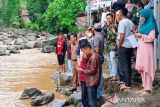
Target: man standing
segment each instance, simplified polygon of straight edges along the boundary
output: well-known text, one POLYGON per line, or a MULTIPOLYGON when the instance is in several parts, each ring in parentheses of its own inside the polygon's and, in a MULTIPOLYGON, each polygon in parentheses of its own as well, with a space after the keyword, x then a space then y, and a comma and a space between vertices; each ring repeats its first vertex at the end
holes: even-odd
MULTIPOLYGON (((101 67, 104 61, 104 54, 103 56, 104 50, 104 35, 101 34, 101 24, 99 23, 95 23, 93 29, 94 27, 93 31, 94 29, 94 35, 96 35, 92 38, 91 43, 91 45, 94 51, 97 51, 95 52, 99 53, 100 57, 101 67)), ((101 76, 100 74, 101 78, 100 76, 101 80, 100 78, 100 83, 97 90, 97 99, 100 99, 102 96, 103 91, 102 86, 102 78, 103 80, 102 72, 102 68, 101 70, 101 76)))
POLYGON ((108 8, 109 7, 105 7, 104 6, 103 11, 101 18, 101 28, 103 28, 105 26, 106 22, 106 15, 109 13, 108 8))
POLYGON ((67 37, 67 58, 68 72, 71 76, 72 74, 72 66, 71 53, 71 47, 70 34, 68 34, 67 37))
POLYGON ((72 64, 73 78, 73 82, 72 86, 73 84, 73 89, 71 90, 72 92, 76 91, 79 85, 78 78, 78 74, 77 69, 76 69, 78 65, 77 58, 77 51, 78 43, 77 38, 77 34, 71 34, 70 38, 71 42, 71 54, 72 64))
POLYGON ((86 82, 87 90, 85 90, 89 93, 87 93, 88 95, 88 106, 87 105, 83 107, 98 107, 97 106, 97 97, 96 99, 97 93, 97 88, 100 82, 101 68, 100 58, 99 54, 95 51, 93 51, 91 45, 88 43, 84 43, 86 44, 82 44, 81 47, 80 47, 83 52, 87 57, 86 56, 87 60, 86 58, 87 63, 87 67, 86 69, 78 68, 76 69, 80 72, 82 72, 86 74, 87 75, 86 82))
POLYGON ((120 20, 118 28, 118 41, 117 45, 118 49, 118 70, 120 82, 121 81, 124 83, 121 85, 121 89, 131 88, 131 76, 132 72, 131 65, 131 61, 132 47, 130 43, 127 38, 127 37, 131 35, 134 28, 134 26, 133 22, 128 19, 127 17, 127 13, 128 13, 127 9, 123 8, 124 9, 119 10, 120 14, 119 16, 120 20))
POLYGON ((116 55, 117 47, 116 43, 117 33, 117 26, 115 24, 113 15, 110 13, 108 13, 106 18, 107 18, 108 25, 107 26, 107 35, 105 41, 106 39, 106 48, 108 52, 108 62, 110 74, 111 80, 117 80, 117 70, 116 55))

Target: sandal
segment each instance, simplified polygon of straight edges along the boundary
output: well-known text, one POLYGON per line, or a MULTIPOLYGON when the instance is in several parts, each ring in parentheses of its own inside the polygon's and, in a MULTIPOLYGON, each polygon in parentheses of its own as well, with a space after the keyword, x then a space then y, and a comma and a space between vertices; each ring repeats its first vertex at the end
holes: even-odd
POLYGON ((132 88, 127 86, 123 86, 119 89, 122 90, 126 89, 130 89, 132 88))
POLYGON ((143 90, 137 91, 136 90, 135 94, 139 94, 145 91, 144 88, 143 90))
POLYGON ((138 95, 142 97, 143 96, 150 96, 152 94, 145 91, 142 92, 138 95))

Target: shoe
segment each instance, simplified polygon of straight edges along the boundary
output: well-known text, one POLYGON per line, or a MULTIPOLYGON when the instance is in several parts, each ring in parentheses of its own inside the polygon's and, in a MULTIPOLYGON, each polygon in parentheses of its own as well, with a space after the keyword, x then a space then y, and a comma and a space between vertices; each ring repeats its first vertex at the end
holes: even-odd
POLYGON ((73 93, 74 92, 78 90, 75 88, 70 89, 72 90, 68 90, 73 93))

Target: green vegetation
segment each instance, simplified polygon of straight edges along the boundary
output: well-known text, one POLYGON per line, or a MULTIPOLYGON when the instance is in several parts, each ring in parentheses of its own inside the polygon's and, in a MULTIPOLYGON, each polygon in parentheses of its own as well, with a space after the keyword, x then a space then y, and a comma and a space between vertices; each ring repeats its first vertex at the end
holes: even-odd
POLYGON ((56 33, 62 31, 77 31, 75 16, 78 12, 83 11, 84 11, 86 4, 86 0, 0 0, 0 26, 10 26, 18 28, 26 28, 34 30, 43 30, 48 31, 51 33, 56 33), (23 10, 28 10, 29 14, 28 18, 29 16, 30 21, 27 22, 29 23, 23 23, 22 18, 19 13, 23 10))

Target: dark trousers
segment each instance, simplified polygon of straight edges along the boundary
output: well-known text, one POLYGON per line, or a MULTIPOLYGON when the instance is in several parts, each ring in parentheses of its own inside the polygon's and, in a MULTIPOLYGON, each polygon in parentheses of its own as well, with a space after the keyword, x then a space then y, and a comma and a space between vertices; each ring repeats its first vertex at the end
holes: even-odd
POLYGON ((124 82, 126 85, 127 86, 129 86, 130 88, 131 84, 131 74, 132 76, 131 61, 132 50, 133 49, 129 48, 120 47, 118 51, 118 74, 120 81, 124 82))
POLYGON ((89 106, 87 107, 97 107, 97 86, 87 86, 88 96, 88 100, 89 106))
POLYGON ((82 101, 83 107, 88 107, 89 106, 88 101, 89 103, 88 98, 88 94, 86 84, 86 82, 82 81, 81 80, 81 84, 82 94, 82 101))

